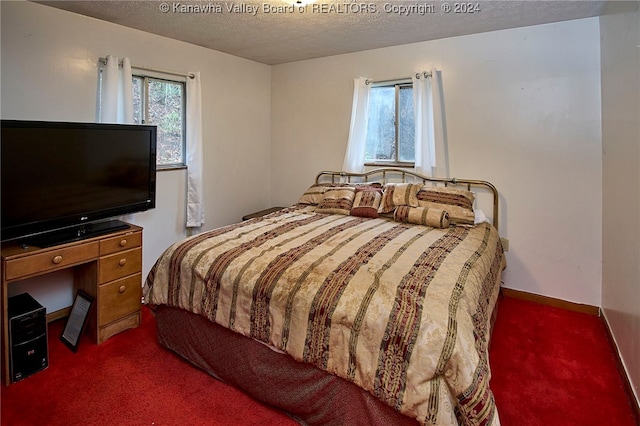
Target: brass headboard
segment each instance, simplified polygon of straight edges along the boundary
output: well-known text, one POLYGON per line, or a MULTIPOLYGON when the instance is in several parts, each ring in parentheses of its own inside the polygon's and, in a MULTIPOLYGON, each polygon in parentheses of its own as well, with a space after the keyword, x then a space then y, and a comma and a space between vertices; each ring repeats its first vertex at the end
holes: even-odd
POLYGON ((469 191, 473 187, 481 187, 489 190, 493 198, 492 224, 498 230, 498 203, 499 197, 498 192, 494 185, 487 181, 466 179, 450 178, 429 177, 411 171, 398 168, 379 168, 361 173, 355 173, 340 171, 321 171, 316 177, 315 182, 319 184, 330 179, 331 183, 337 183, 344 182, 348 183, 367 182, 380 182, 383 184, 391 182, 395 182, 422 181, 422 183, 431 182, 445 186, 452 185, 464 185, 469 191))

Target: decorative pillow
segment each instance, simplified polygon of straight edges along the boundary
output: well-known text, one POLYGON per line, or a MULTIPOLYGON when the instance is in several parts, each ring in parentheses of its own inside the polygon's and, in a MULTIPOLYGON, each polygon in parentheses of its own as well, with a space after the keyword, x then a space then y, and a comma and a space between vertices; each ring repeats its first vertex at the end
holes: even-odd
POLYGON ((382 189, 378 187, 357 187, 355 193, 355 198, 350 213, 351 215, 355 216, 373 218, 378 218, 378 208, 379 208, 382 196, 382 189))
POLYGON ((388 213, 393 212, 394 209, 399 206, 408 206, 417 207, 418 205, 417 192, 422 188, 422 184, 402 183, 389 183, 384 186, 384 190, 379 210, 378 213, 388 213))
POLYGON ((448 212, 441 209, 420 207, 400 206, 395 209, 394 217, 395 221, 415 224, 424 225, 436 228, 446 228, 450 225, 448 212))
POLYGON ((303 194, 298 201, 298 204, 315 205, 319 204, 322 200, 326 191, 327 190, 333 188, 349 187, 356 188, 363 188, 367 187, 378 188, 382 188, 381 184, 377 182, 371 183, 319 183, 311 185, 303 194))
POLYGON ((360 188, 373 188, 382 189, 382 184, 379 182, 360 182, 356 183, 339 183, 327 185, 330 186, 353 187, 357 189, 360 188))
POLYGON ((335 188, 327 188, 321 201, 318 205, 316 212, 325 213, 349 215, 355 198, 355 187, 337 187, 335 188))
POLYGON ((312 184, 303 194, 298 201, 298 204, 317 205, 322 201, 325 191, 325 185, 317 184, 312 184))
POLYGON ((470 191, 461 189, 446 187, 435 187, 425 186, 417 192, 418 205, 422 207, 442 209, 448 212, 450 222, 454 224, 474 224, 475 214, 473 210, 473 206, 475 199, 474 193, 470 191))

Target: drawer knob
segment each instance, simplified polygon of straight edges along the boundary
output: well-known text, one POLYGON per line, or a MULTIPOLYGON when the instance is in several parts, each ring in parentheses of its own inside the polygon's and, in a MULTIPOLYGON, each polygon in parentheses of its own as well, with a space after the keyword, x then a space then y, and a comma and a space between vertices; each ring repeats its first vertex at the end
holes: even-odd
POLYGON ((52 261, 54 264, 58 264, 62 262, 63 258, 61 255, 56 255, 52 260, 52 261))
POLYGON ((120 258, 119 264, 120 266, 124 266, 127 262, 126 258, 122 258, 121 260, 120 258))
POLYGON ((125 247, 127 245, 128 241, 126 239, 122 239, 119 244, 121 248, 122 247, 125 247))
POLYGON ((123 293, 125 292, 126 288, 126 287, 127 286, 123 285, 119 287, 118 292, 122 294, 123 293))

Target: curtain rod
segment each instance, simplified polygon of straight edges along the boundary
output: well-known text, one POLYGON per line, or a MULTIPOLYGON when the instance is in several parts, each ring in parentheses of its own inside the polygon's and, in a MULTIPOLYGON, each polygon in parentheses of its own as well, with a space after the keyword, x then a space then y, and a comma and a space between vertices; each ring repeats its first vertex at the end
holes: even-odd
MULTIPOLYGON (((153 72, 183 77, 187 78, 187 77, 192 79, 195 77, 194 74, 190 73, 187 74, 151 68, 131 65, 131 67, 139 70, 153 72)), ((107 58, 101 57, 98 61, 104 65, 107 65, 108 61, 107 58)), ((121 60, 118 65, 122 66, 121 60)))
MULTIPOLYGON (((367 79, 365 82, 367 85, 372 84, 389 84, 397 82, 405 81, 410 79, 410 77, 402 77, 404 78, 399 78, 377 81, 367 79)), ((424 76, 424 78, 430 77, 433 73, 424 71, 424 72, 415 74, 418 79, 422 76, 424 76)))

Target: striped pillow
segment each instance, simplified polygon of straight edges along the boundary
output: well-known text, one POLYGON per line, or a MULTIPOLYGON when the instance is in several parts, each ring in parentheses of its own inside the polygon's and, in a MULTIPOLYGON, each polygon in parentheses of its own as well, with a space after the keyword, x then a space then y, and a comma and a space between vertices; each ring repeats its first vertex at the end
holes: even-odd
POLYGON ((395 221, 415 224, 424 225, 436 228, 445 228, 449 227, 449 215, 447 211, 434 208, 400 206, 395 209, 394 217, 395 221))
POLYGON ((418 206, 417 192, 421 189, 422 185, 420 184, 406 183, 389 183, 384 186, 384 190, 380 206, 378 213, 384 214, 385 213, 390 213, 394 211, 396 207, 405 205, 414 207, 418 206))
POLYGON ((321 201, 318 205, 316 211, 320 213, 325 213, 349 215, 355 198, 355 188, 351 187, 337 187, 335 188, 327 188, 321 201))
POLYGON ((449 215, 449 219, 452 224, 474 224, 475 214, 473 208, 475 197, 474 193, 470 191, 461 189, 446 187, 437 187, 423 186, 417 193, 418 205, 421 207, 441 209, 447 211, 449 215))
POLYGON ((382 188, 366 187, 361 188, 356 188, 354 202, 350 214, 354 216, 373 218, 378 218, 378 208, 379 208, 382 196, 382 188))
POLYGON ((315 184, 309 187, 303 194, 298 201, 298 204, 316 205, 320 203, 324 197, 325 189, 325 185, 315 184))
POLYGON ((346 187, 361 188, 382 188, 382 184, 375 182, 371 183, 318 183, 311 185, 299 199, 297 204, 315 205, 319 204, 322 200, 327 189, 346 187))

